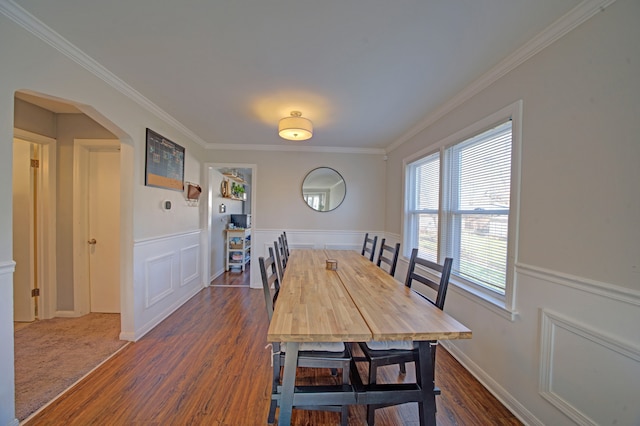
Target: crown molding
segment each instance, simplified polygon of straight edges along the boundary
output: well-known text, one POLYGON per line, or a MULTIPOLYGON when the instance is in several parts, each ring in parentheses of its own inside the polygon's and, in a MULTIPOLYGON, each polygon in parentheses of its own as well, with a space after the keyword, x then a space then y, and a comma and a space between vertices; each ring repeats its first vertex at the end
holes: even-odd
POLYGON ((203 147, 207 147, 207 143, 181 123, 107 69, 37 18, 28 12, 12 0, 0 0, 0 12, 17 24, 54 48, 96 76, 117 90, 160 119, 166 122, 203 147))
POLYGON ((386 154, 391 152, 446 115, 511 71, 583 23, 612 4, 616 0, 585 0, 568 12, 495 66, 417 124, 386 148, 386 154))
POLYGON ((269 151, 290 152, 294 151, 299 152, 337 153, 346 154, 360 154, 381 155, 385 155, 385 149, 379 148, 353 148, 343 147, 321 146, 299 145, 268 145, 246 144, 208 144, 206 148, 214 150, 254 151, 269 151))

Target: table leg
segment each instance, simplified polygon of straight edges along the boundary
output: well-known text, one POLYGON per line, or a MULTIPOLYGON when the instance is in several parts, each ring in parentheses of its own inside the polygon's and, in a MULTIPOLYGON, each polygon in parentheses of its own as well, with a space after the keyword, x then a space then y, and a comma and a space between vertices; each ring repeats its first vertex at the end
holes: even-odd
POLYGON ((430 342, 426 341, 419 341, 419 366, 417 374, 420 374, 420 384, 423 396, 423 402, 418 404, 420 421, 421 425, 436 426, 436 420, 435 415, 436 411, 434 387, 434 371, 431 352, 430 342))
POLYGON ((278 426, 289 426, 291 422, 291 418, 295 385, 295 379, 297 366, 297 362, 299 346, 299 342, 287 342, 282 384, 282 391, 280 399, 280 409, 278 421, 278 426))

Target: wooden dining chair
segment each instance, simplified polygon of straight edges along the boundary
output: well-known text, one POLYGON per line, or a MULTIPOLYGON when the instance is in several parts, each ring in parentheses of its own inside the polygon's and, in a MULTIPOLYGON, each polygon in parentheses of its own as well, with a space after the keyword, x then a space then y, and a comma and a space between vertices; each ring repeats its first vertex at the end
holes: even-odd
POLYGON ((365 234, 364 242, 362 247, 361 254, 366 257, 373 262, 374 260, 376 244, 377 244, 377 235, 370 239, 368 233, 365 234))
MULTIPOLYGON (((274 241, 274 246, 273 251, 275 255, 275 257, 277 268, 279 272, 279 280, 281 281, 284 275, 285 270, 287 265, 283 263, 283 259, 282 248, 278 241, 274 241)), ((268 249, 271 250, 271 248, 268 249)))
MULTIPOLYGON (((442 265, 418 257, 418 248, 413 248, 405 281, 406 287, 412 287, 413 281, 418 281, 431 289, 435 297, 430 297, 421 293, 417 293, 439 308, 443 310, 446 297, 453 259, 447 257, 442 265), (436 282, 428 275, 441 277, 436 282), (416 266, 420 266, 420 270, 416 270, 416 266)), ((411 341, 395 341, 379 342, 374 341, 358 343, 360 348, 364 354, 366 360, 369 364, 369 384, 376 384, 377 369, 382 366, 398 364, 402 374, 406 373, 405 363, 413 361, 417 367, 418 361, 418 344, 411 341)), ((383 406, 369 405, 367 409, 367 421, 370 425, 374 424, 375 409, 383 406)), ((431 349, 432 365, 435 372, 435 360, 437 341, 431 341, 431 349)), ((438 388, 433 387, 437 396, 440 392, 438 388)), ((416 370, 416 377, 419 381, 419 375, 416 370)), ((424 384, 417 382, 421 387, 424 384)), ((434 386, 428 384, 423 386, 434 386)))
POLYGON ((394 247, 386 244, 386 240, 384 237, 381 241, 380 249, 376 265, 384 269, 385 269, 382 264, 383 263, 388 266, 387 272, 394 277, 397 264, 399 254, 400 250, 400 243, 396 243, 394 247))
MULTIPOLYGON (((297 367, 325 368, 334 370, 342 369, 342 384, 350 384, 350 369, 352 357, 348 346, 341 342, 303 342, 299 347, 297 367)), ((269 247, 269 258, 259 257, 259 263, 261 274, 265 301, 269 322, 272 318, 275 304, 279 295, 280 283, 276 265, 277 261, 273 249, 269 247)), ((281 383, 281 368, 284 364, 286 355, 286 343, 273 342, 272 347, 272 361, 273 367, 272 394, 277 393, 277 388, 281 383)), ((348 418, 348 405, 334 406, 312 406, 304 405, 303 409, 341 412, 341 426, 347 426, 348 418)), ((268 416, 268 424, 274 424, 277 400, 272 399, 268 416)))

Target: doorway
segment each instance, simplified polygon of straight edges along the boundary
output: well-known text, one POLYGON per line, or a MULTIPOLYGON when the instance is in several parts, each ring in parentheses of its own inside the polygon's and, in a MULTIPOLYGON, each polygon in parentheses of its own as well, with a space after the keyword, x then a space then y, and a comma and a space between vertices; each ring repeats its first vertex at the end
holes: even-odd
POLYGON ((74 291, 76 302, 76 313, 82 315, 90 312, 121 313, 120 279, 120 142, 116 140, 98 140, 76 139, 74 143, 73 211, 74 291))
MULTIPOLYGON (((206 193, 207 209, 207 216, 205 234, 205 239, 203 243, 205 255, 203 262, 205 266, 205 273, 209 278, 209 285, 218 285, 213 282, 225 273, 225 258, 227 254, 225 248, 226 235, 225 231, 230 218, 230 214, 252 214, 252 235, 255 231, 257 214, 256 205, 257 170, 257 164, 229 163, 205 163, 206 178, 208 189, 206 193), (246 201, 231 200, 223 196, 221 192, 221 183, 224 178, 223 172, 234 171, 240 172, 246 182, 245 187, 247 197, 246 201)), ((242 274, 245 278, 238 280, 245 285, 250 284, 250 274, 242 274)), ((256 262, 249 262, 249 269, 253 269, 256 262)))
POLYGON ((13 152, 13 250, 16 263, 16 271, 14 275, 14 321, 31 322, 37 319, 47 319, 55 316, 56 288, 56 226, 56 170, 51 165, 56 163, 56 140, 51 138, 14 128, 13 152))

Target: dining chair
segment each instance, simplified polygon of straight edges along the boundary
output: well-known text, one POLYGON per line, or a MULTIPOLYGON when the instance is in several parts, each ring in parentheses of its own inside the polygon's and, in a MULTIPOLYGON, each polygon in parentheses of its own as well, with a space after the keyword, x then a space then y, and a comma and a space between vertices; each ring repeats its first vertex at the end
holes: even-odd
MULTIPOLYGON (((277 268, 279 272, 279 280, 281 281, 284 275, 285 270, 287 265, 283 263, 283 261, 282 246, 277 242, 279 241, 274 241, 273 253, 274 252, 275 253, 275 257, 277 268)), ((268 249, 271 250, 271 248, 268 249)))
MULTIPOLYGON (((418 281, 431 289, 436 297, 431 297, 418 292, 418 294, 426 299, 438 308, 443 310, 446 297, 453 259, 447 257, 442 265, 418 257, 418 248, 413 248, 405 281, 405 285, 411 288, 413 281, 418 281), (436 283, 430 276, 440 276, 436 283), (416 270, 416 266, 420 266, 420 270, 416 270)), ((377 369, 382 366, 398 364, 402 374, 406 373, 405 363, 413 361, 417 367, 418 361, 418 344, 412 341, 390 341, 382 342, 373 341, 359 343, 360 348, 364 354, 365 359, 369 364, 369 384, 376 384, 377 369)), ((374 424, 375 414, 375 409, 383 406, 369 405, 367 409, 367 421, 370 425, 374 424)), ((431 350, 432 365, 435 372, 435 361, 437 341, 432 341, 430 346, 431 350)), ((419 381, 419 375, 416 370, 416 378, 419 385, 424 386, 419 381)), ((440 392, 438 388, 433 387, 437 396, 440 392)))
POLYGON ((282 235, 283 239, 284 249, 286 252, 288 258, 290 256, 290 252, 289 247, 288 238, 286 234, 286 231, 283 231, 282 235))
MULTIPOLYGON (((297 366, 302 367, 315 368, 342 369, 342 384, 350 384, 350 368, 352 357, 348 346, 341 342, 302 342, 299 347, 297 366)), ((269 258, 259 257, 259 263, 261 274, 265 301, 269 322, 272 318, 280 287, 280 283, 276 266, 277 261, 273 249, 269 247, 269 258), (276 291, 271 295, 272 288, 276 291)), ((286 353, 286 343, 273 342, 272 347, 272 361, 273 367, 272 394, 277 393, 277 388, 281 383, 281 368, 284 364, 286 353)), ((347 426, 348 418, 348 405, 324 406, 312 406, 304 405, 303 409, 330 411, 341 411, 341 426, 347 426)), ((272 399, 268 416, 268 424, 274 424, 277 400, 272 399)))
POLYGON ((370 239, 368 233, 365 234, 364 242, 362 248, 361 254, 366 257, 368 257, 370 261, 374 262, 375 250, 377 242, 377 235, 370 239))
POLYGON ((281 263, 285 269, 288 261, 288 255, 285 249, 282 235, 281 234, 278 238, 277 242, 279 243, 279 252, 281 259, 281 263))
POLYGON ((394 276, 397 264, 400 248, 400 243, 396 243, 394 247, 386 244, 386 240, 384 237, 381 241, 380 249, 377 262, 376 264, 383 269, 382 263, 388 265, 389 270, 385 270, 392 276, 394 276))

